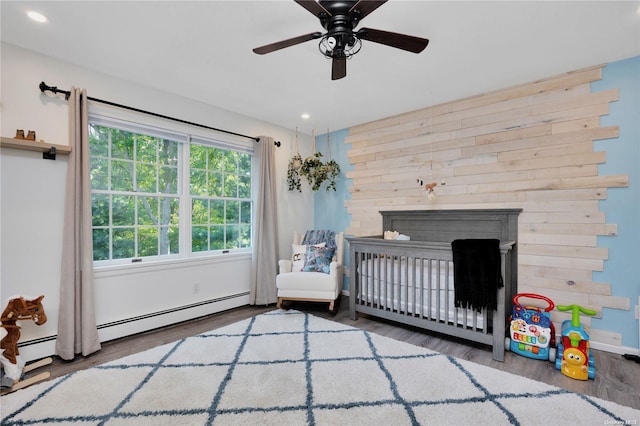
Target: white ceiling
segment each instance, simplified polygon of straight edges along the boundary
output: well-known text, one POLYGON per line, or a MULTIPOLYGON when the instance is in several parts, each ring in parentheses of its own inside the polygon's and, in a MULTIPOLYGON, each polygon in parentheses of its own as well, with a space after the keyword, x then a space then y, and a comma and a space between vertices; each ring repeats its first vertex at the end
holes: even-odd
POLYGON ((417 109, 590 66, 640 55, 640 1, 389 1, 363 20, 362 26, 430 38, 430 45, 419 55, 364 41, 361 51, 347 62, 347 78, 331 81, 331 63, 318 52, 316 40, 262 56, 253 53, 251 48, 323 29, 314 16, 291 0, 265 1, 4 1, 0 2, 2 41, 128 80, 191 98, 306 133, 336 130, 417 109), (27 19, 26 10, 37 10, 49 18, 48 23, 39 25, 27 19), (307 122, 299 117, 304 111, 312 116, 307 122))

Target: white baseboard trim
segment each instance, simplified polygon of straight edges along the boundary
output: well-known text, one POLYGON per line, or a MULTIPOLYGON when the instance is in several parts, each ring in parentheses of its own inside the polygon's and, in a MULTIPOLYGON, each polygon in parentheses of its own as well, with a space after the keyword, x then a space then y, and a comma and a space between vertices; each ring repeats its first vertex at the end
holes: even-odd
POLYGON ((625 354, 640 355, 640 351, 638 348, 634 348, 622 346, 618 346, 605 343, 602 343, 594 341, 590 341, 590 345, 592 349, 595 349, 608 352, 622 355, 625 354))
MULTIPOLYGON (((249 292, 217 299, 208 300, 188 305, 121 320, 105 324, 98 325, 98 334, 101 343, 171 325, 249 304, 249 292)), ((55 355, 56 335, 23 342, 18 345, 21 357, 27 362, 55 355)))

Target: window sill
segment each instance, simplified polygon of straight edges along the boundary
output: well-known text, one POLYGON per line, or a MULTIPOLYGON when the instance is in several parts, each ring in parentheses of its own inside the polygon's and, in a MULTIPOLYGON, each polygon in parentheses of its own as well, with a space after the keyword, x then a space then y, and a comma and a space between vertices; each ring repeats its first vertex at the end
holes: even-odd
POLYGON ((103 277, 162 271, 170 269, 176 269, 193 267, 218 263, 224 263, 248 260, 252 259, 252 254, 244 252, 242 253, 231 253, 183 258, 178 258, 162 260, 153 260, 131 263, 112 265, 94 266, 94 275, 97 277, 103 277))

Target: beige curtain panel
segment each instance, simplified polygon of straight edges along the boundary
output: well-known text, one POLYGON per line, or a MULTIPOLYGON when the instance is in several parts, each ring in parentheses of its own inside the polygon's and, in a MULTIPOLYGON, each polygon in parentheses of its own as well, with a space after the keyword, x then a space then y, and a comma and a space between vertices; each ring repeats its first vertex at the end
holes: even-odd
POLYGON ((56 348, 56 353, 65 360, 72 360, 76 354, 88 355, 101 349, 96 324, 94 304, 93 275, 92 224, 91 201, 87 99, 85 90, 72 87, 70 91, 69 104, 69 144, 71 148, 67 172, 60 294, 56 348))
POLYGON ((255 174, 257 184, 253 186, 256 193, 256 201, 254 210, 255 220, 255 225, 253 233, 253 250, 250 292, 250 305, 268 305, 277 301, 277 290, 275 282, 277 271, 277 260, 279 259, 278 246, 277 205, 275 170, 275 150, 273 138, 261 136, 254 152, 258 169, 255 174))

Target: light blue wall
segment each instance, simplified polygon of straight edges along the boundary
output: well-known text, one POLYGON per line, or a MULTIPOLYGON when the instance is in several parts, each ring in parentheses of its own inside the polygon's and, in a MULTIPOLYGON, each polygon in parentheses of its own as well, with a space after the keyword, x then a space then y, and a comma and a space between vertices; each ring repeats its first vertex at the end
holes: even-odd
MULTIPOLYGON (((607 163, 600 166, 600 175, 629 174, 630 184, 628 188, 613 188, 608 190, 608 199, 601 202, 600 209, 606 213, 607 223, 618 224, 618 236, 599 237, 598 246, 609 248, 609 257, 602 272, 594 273, 593 281, 612 283, 612 293, 616 296, 629 297, 631 301, 631 311, 605 309, 604 319, 593 319, 595 328, 622 333, 622 345, 631 348, 640 348, 638 337, 638 321, 634 319, 634 309, 640 293, 640 208, 640 56, 608 64, 604 69, 602 80, 593 84, 592 91, 602 91, 614 88, 619 88, 620 100, 611 104, 610 114, 601 120, 602 126, 620 125, 619 138, 607 141, 595 141, 594 146, 596 151, 607 151, 607 163)), ((337 185, 337 191, 318 191, 314 198, 315 228, 342 231, 349 226, 350 218, 344 205, 344 200, 350 199, 349 180, 345 178, 345 172, 353 169, 346 156, 350 146, 344 143, 349 130, 341 130, 330 133, 332 158, 339 163, 343 173, 337 185)), ((316 148, 326 153, 326 135, 316 136, 316 148)), ((348 280, 345 276, 345 289, 348 289, 348 280)), ((348 265, 348 249, 345 260, 348 265)))
MULTIPOLYGON (((349 191, 350 180, 346 178, 346 173, 355 167, 350 165, 347 156, 347 151, 351 148, 345 144, 345 139, 348 134, 348 129, 329 132, 329 141, 332 157, 339 165, 341 169, 341 174, 336 183, 336 191, 326 191, 322 189, 315 194, 314 201, 314 229, 330 229, 338 232, 345 231, 350 223, 350 216, 347 212, 344 201, 351 198, 349 191)), ((322 152, 326 157, 328 153, 327 144, 327 134, 316 136, 315 142, 316 150, 322 152)), ((345 253, 344 265, 348 270, 349 264, 348 249, 345 253)), ((344 288, 348 289, 349 279, 345 277, 344 284, 344 288)), ((329 157, 323 160, 328 161, 329 157)))
POLYGON ((592 91, 596 92, 619 88, 619 101, 610 104, 610 114, 601 118, 601 126, 619 125, 619 138, 594 142, 595 151, 606 151, 607 155, 606 163, 599 166, 599 175, 627 174, 629 178, 629 188, 609 188, 607 199, 600 202, 600 210, 606 213, 606 222, 618 224, 618 235, 598 237, 598 246, 609 248, 609 258, 605 263, 603 272, 594 272, 593 277, 594 281, 611 283, 613 296, 629 297, 631 301, 631 311, 623 311, 605 308, 602 319, 594 319, 594 328, 621 333, 623 337, 622 346, 636 348, 640 347, 638 336, 638 321, 634 317, 634 307, 637 303, 640 292, 640 194, 640 56, 608 64, 604 69, 602 81, 592 83, 592 91))
POLYGON ((353 170, 353 166, 348 163, 347 152, 349 147, 344 143, 349 131, 345 129, 329 133, 329 141, 326 134, 316 136, 315 144, 316 150, 324 154, 324 161, 328 161, 329 150, 326 145, 330 143, 330 153, 332 158, 340 165, 341 173, 336 182, 336 191, 330 190, 326 191, 322 189, 316 192, 314 202, 314 225, 316 229, 331 229, 337 232, 344 231, 349 225, 350 221, 350 217, 345 206, 344 200, 350 198, 349 187, 349 183, 346 174, 348 171, 353 170))

